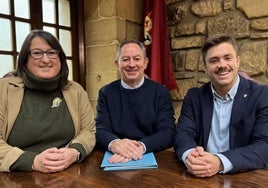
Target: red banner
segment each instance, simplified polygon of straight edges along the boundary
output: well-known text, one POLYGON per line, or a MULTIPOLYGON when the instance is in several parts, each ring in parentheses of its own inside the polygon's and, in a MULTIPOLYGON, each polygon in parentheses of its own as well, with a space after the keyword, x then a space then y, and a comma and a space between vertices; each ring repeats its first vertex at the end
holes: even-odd
POLYGON ((142 41, 144 42, 147 52, 147 57, 149 58, 149 62, 146 71, 146 73, 151 79, 164 85, 170 90, 178 89, 178 85, 177 85, 172 65, 172 61, 170 51, 170 47, 168 35, 167 19, 166 14, 166 7, 165 0, 145 0, 144 25, 142 41))

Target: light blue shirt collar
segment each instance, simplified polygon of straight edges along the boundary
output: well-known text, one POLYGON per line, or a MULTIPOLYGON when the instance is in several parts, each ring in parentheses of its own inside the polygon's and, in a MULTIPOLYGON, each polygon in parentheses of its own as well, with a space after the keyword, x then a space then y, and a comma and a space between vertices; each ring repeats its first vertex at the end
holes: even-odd
MULTIPOLYGON (((233 100, 237 92, 240 80, 240 78, 241 77, 237 76, 237 79, 235 83, 232 88, 228 91, 225 97, 226 100, 233 100)), ((223 99, 214 89, 211 83, 212 94, 213 92, 214 98, 218 98, 223 99)))

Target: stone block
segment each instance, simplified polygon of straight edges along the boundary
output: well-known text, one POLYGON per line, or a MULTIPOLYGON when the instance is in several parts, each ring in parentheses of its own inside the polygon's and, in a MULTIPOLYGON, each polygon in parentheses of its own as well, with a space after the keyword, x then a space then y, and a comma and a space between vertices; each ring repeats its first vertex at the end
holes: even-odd
POLYGON ((176 71, 180 71, 184 70, 185 65, 186 61, 187 53, 188 52, 184 51, 179 50, 181 51, 172 52, 171 55, 174 66, 174 70, 176 71))
POLYGON ((267 39, 268 37, 268 32, 252 32, 250 38, 255 39, 267 39))
POLYGON ((175 33, 175 36, 179 36, 190 35, 195 33, 195 23, 191 22, 186 22, 188 23, 181 23, 177 25, 175 33))
POLYGON ((131 39, 140 40, 141 38, 141 32, 142 28, 136 23, 132 23, 134 22, 127 21, 126 24, 126 37, 127 39, 131 39))
POLYGON ((196 23, 195 28, 195 32, 196 34, 200 34, 205 35, 207 32, 207 21, 205 20, 200 20, 196 23))
POLYGON ((166 5, 172 4, 178 2, 183 1, 185 0, 166 0, 166 5))
POLYGON ((186 61, 185 70, 194 71, 196 71, 198 69, 198 65, 200 54, 200 50, 189 50, 186 57, 186 61))
POLYGON ((197 84, 195 79, 182 79, 184 80, 179 80, 177 81, 179 88, 179 100, 183 100, 187 93, 188 89, 189 89, 193 87, 197 87, 197 84))
POLYGON ((203 73, 199 75, 197 81, 199 85, 198 87, 199 87, 204 84, 210 81, 209 77, 207 75, 203 73))
POLYGON ((183 71, 183 73, 181 70, 180 72, 176 72, 175 74, 175 78, 178 79, 190 79, 194 78, 196 73, 187 71, 183 71))
POLYGON ((185 37, 175 38, 171 40, 171 48, 174 49, 182 49, 196 47, 201 47, 202 42, 202 38, 198 36, 191 36, 189 37, 185 37))
POLYGON ((98 92, 100 88, 109 83, 119 78, 118 75, 117 71, 109 71, 104 72, 92 72, 88 74, 87 73, 86 80, 86 86, 88 95, 90 99, 96 99, 98 96, 98 92))
POLYGON ((268 18, 262 18, 258 19, 252 20, 251 24, 251 28, 255 30, 264 31, 268 30, 268 18))
POLYGON ((198 71, 201 72, 205 72, 205 67, 202 54, 201 52, 199 57, 198 64, 198 71))
POLYGON ((117 1, 116 8, 116 16, 118 17, 127 19, 127 10, 131 8, 130 7, 128 3, 128 0, 117 0, 116 3, 117 1))
POLYGON ((168 24, 169 26, 179 24, 189 13, 189 3, 184 1, 184 2, 177 3, 169 6, 167 6, 167 12, 168 24))
POLYGON ((111 44, 113 45, 97 46, 91 46, 86 48, 86 58, 87 56, 86 62, 87 68, 87 72, 92 72, 111 71, 115 71, 118 69, 117 68, 114 62, 115 62, 115 58, 116 50, 118 45, 116 44, 111 44))
POLYGON ((252 0, 237 0, 237 7, 243 11, 248 18, 258 18, 268 16, 268 8, 267 10, 268 5, 268 1, 266 0, 256 0, 258 1, 252 0))
POLYGON ((175 37, 174 32, 175 34, 176 27, 174 26, 175 27, 171 26, 167 28, 169 29, 168 30, 169 38, 174 38, 175 37))
POLYGON ((144 5, 144 1, 142 0, 117 0, 116 3, 116 14, 118 17, 125 18, 125 19, 136 23, 141 24, 143 23, 143 17, 144 5))
POLYGON ((260 75, 265 73, 266 72, 267 60, 267 54, 268 42, 266 41, 258 41, 254 42, 244 41, 246 42, 242 42, 242 44, 240 48, 239 53, 241 61, 240 65, 241 69, 245 71, 250 75, 260 75))
POLYGON ((236 38, 248 37, 250 35, 249 26, 249 21, 248 21, 244 18, 238 14, 227 14, 227 12, 225 16, 209 19, 208 22, 208 35, 223 33, 229 34, 230 35, 236 38))
POLYGON ((192 4, 191 8, 191 12, 195 15, 202 18, 202 17, 215 16, 222 12, 221 3, 220 1, 210 0, 200 0, 198 1, 194 1, 192 4))
POLYGON ((116 15, 116 0, 108 0, 110 1, 105 0, 101 0, 100 2, 99 0, 99 16, 102 18, 108 18, 115 17, 116 15))
POLYGON ((91 22, 86 22, 85 28, 86 38, 86 45, 97 45, 110 44, 114 41, 116 40, 120 40, 120 38, 125 38, 126 28, 126 24, 125 20, 114 18, 110 18, 112 19, 105 19, 97 21, 91 22))
POLYGON ((235 8, 235 0, 224 0, 223 5, 223 9, 226 10, 234 10, 235 8))
POLYGON ((85 0, 84 3, 84 18, 85 22, 89 21, 96 20, 99 18, 99 14, 98 10, 99 10, 98 4, 98 0, 85 0))

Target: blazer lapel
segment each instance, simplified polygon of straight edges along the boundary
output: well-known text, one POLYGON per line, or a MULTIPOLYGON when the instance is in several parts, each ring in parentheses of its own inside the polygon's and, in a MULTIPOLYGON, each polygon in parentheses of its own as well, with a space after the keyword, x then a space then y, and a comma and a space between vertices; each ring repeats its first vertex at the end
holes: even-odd
POLYGON ((201 142, 203 142, 203 145, 206 147, 208 140, 211 127, 212 118, 213 112, 213 95, 210 87, 210 83, 209 85, 208 83, 204 89, 204 91, 201 96, 201 105, 203 121, 202 124, 202 130, 199 131, 202 131, 202 138, 201 142))
POLYGON ((23 99, 24 87, 23 81, 17 78, 15 78, 11 81, 10 82, 8 88, 8 105, 7 107, 9 112, 8 115, 8 122, 7 131, 4 140, 6 140, 7 139, 12 128, 17 117, 19 113, 21 104, 23 99))
POLYGON ((230 148, 234 148, 233 147, 235 143, 236 139, 235 139, 239 123, 240 120, 243 113, 246 108, 248 100, 249 97, 251 93, 250 93, 248 81, 247 83, 246 80, 240 77, 240 81, 238 89, 234 99, 231 116, 230 123, 229 131, 230 135, 229 137, 230 143, 230 148))

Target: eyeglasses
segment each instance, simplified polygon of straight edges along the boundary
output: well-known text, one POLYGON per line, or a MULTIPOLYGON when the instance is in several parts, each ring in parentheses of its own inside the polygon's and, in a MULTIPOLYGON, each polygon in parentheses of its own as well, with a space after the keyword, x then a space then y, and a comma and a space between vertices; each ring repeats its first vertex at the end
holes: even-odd
POLYGON ((53 59, 58 58, 59 51, 57 50, 52 49, 45 52, 41 50, 37 49, 34 49, 29 51, 30 56, 34 58, 35 59, 41 59, 43 57, 44 53, 46 53, 48 57, 48 58, 53 59))

